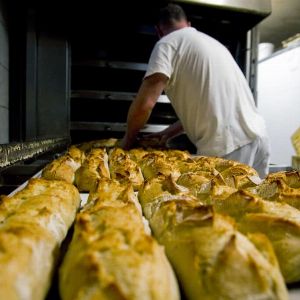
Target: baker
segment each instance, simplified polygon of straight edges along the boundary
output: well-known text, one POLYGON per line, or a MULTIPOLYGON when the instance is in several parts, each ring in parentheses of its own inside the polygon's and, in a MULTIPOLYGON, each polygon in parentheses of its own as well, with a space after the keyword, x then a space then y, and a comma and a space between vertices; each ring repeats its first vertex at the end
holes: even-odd
POLYGON ((120 145, 125 149, 130 149, 134 144, 140 130, 147 122, 152 110, 164 90, 175 110, 179 120, 162 131, 154 135, 163 143, 184 131, 196 147, 198 155, 216 156, 239 161, 255 168, 262 178, 268 173, 269 155, 269 145, 265 122, 258 112, 248 83, 239 67, 226 47, 213 38, 193 28, 188 20, 184 11, 179 5, 170 4, 160 11, 159 20, 156 28, 160 39, 153 48, 145 75, 136 97, 129 108, 127 119, 127 129, 120 145))

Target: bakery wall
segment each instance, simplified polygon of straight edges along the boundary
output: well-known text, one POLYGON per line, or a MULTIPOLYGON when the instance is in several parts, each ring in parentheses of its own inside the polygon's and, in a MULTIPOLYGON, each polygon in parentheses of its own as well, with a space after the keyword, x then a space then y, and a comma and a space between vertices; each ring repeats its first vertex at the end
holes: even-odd
POLYGON ((271 163, 291 166, 291 157, 296 154, 292 145, 291 138, 292 134, 299 128, 300 124, 300 73, 300 43, 298 46, 289 48, 276 52, 271 56, 259 62, 258 67, 258 80, 257 84, 258 96, 258 108, 265 119, 270 138, 271 146, 271 163))
POLYGON ((6 12, 5 5, 5 0, 0 0, 0 144, 7 143, 9 142, 9 103, 8 99, 9 95, 8 89, 9 81, 9 52, 8 29, 8 25, 6 12))

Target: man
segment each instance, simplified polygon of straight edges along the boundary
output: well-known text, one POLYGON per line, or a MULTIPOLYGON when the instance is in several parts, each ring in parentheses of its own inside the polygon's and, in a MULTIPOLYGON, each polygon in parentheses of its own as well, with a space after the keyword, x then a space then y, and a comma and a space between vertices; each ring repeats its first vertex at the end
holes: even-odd
POLYGON ((160 38, 152 51, 146 74, 135 99, 130 107, 127 119, 127 130, 122 142, 122 147, 127 150, 133 145, 140 130, 146 123, 157 100, 163 91, 167 94, 180 120, 163 131, 157 134, 163 142, 184 131, 197 148, 197 154, 201 155, 222 157, 239 161, 254 167, 263 178, 268 172, 269 152, 269 145, 264 121, 257 111, 251 91, 244 76, 228 50, 220 43, 211 37, 192 28, 187 20, 185 13, 180 6, 171 3, 165 8, 161 10, 157 30, 160 38))

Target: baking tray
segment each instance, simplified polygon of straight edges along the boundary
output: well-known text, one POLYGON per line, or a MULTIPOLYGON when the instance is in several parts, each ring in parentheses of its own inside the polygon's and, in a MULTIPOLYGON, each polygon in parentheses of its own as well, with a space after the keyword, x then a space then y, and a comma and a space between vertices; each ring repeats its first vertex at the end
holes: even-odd
MULTIPOLYGON (((58 263, 58 267, 57 267, 53 277, 52 284, 50 288, 47 296, 44 300, 61 300, 58 290, 58 273, 57 275, 58 268, 62 260, 70 242, 73 234, 73 228, 72 226, 69 230, 67 235, 61 246, 60 257, 58 263)), ((289 284, 287 285, 289 294, 289 300, 299 300, 300 298, 300 282, 296 282, 298 283, 289 284)), ((88 197, 89 193, 80 193, 81 202, 80 204, 80 208, 84 206, 86 204, 88 197)), ((29 180, 27 180, 17 188, 8 195, 8 196, 12 196, 16 193, 21 190, 27 185, 28 181, 29 180)), ((42 170, 41 170, 31 177, 33 178, 37 178, 41 177, 42 170)), ((148 222, 145 218, 144 220, 145 224, 145 227, 149 227, 148 222)), ((181 300, 184 300, 183 296, 181 300)))

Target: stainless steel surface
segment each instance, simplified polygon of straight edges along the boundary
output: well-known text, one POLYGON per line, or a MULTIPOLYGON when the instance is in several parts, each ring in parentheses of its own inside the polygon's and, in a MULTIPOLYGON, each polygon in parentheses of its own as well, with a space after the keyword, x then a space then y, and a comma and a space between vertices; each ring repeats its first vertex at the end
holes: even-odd
POLYGON ((299 300, 300 298, 300 289, 298 288, 299 289, 289 290, 289 300, 299 300))
POLYGON ((97 60, 85 60, 81 61, 73 62, 73 66, 79 66, 98 67, 104 67, 116 69, 125 69, 129 70, 146 71, 147 67, 147 64, 143 63, 129 62, 117 61, 97 60))
POLYGON ((213 6, 228 9, 241 11, 250 12, 263 15, 269 15, 271 12, 271 0, 178 0, 175 2, 189 3, 202 5, 213 6))
POLYGON ((280 164, 275 165, 271 164, 273 165, 269 165, 269 173, 272 173, 284 171, 291 171, 294 169, 289 165, 282 165, 284 164, 278 165, 280 164))
MULTIPOLYGON (((72 91, 71 97, 74 98, 85 98, 96 99, 115 100, 119 100, 130 101, 134 100, 134 99, 136 95, 135 93, 124 92, 108 91, 85 90, 74 90, 76 91, 72 91)), ((170 103, 170 101, 166 95, 161 95, 158 99, 157 103, 170 103)))
MULTIPOLYGON (((71 125, 71 129, 74 130, 84 130, 105 131, 110 131, 125 132, 127 124, 125 123, 119 123, 99 122, 72 122, 71 125)), ((169 126, 167 125, 160 125, 148 124, 140 131, 142 132, 149 133, 161 131, 167 128, 169 126)))
POLYGON ((275 49, 280 49, 282 45, 281 42, 286 39, 300 32, 300 0, 272 0, 272 13, 269 17, 264 20, 259 24, 260 38, 261 43, 267 42, 275 44, 275 49))

